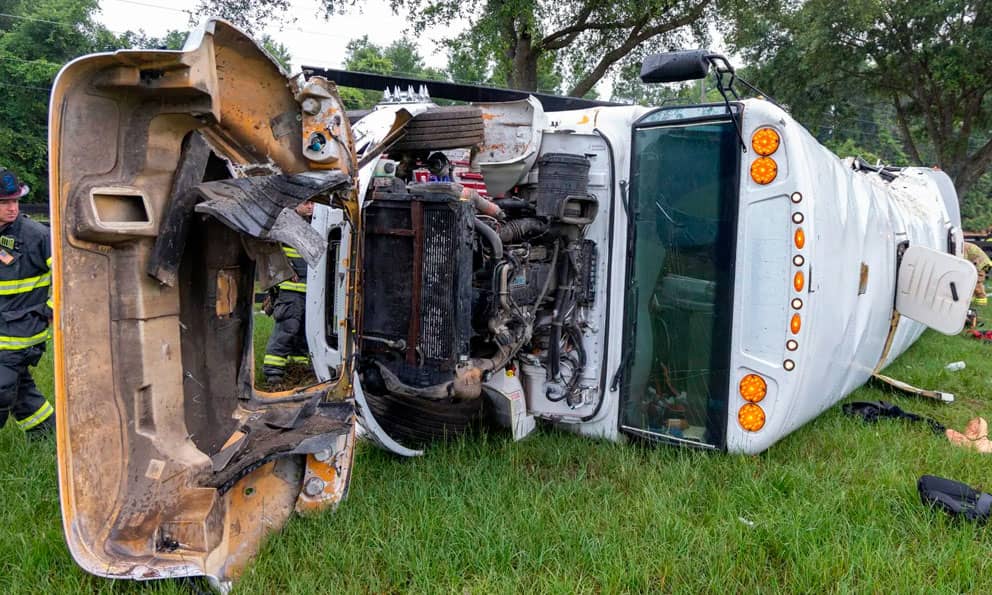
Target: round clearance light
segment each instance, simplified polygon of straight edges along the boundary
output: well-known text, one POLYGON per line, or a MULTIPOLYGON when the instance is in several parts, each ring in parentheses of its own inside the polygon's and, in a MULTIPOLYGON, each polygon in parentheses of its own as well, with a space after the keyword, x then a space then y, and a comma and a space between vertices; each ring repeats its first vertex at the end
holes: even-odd
POLYGON ((786 344, 786 348, 790 351, 795 351, 798 349, 799 345, 797 341, 792 339, 789 339, 786 344))
POLYGON ((763 156, 769 156, 776 152, 780 145, 780 136, 773 128, 761 128, 755 132, 752 138, 752 147, 757 154, 763 156))
POLYGON ((765 421, 765 413, 761 407, 753 403, 747 403, 740 408, 738 414, 738 419, 739 423, 744 430, 751 432, 756 432, 763 428, 765 421))
POLYGON ((791 194, 790 198, 793 203, 797 204, 801 202, 803 198, 802 194, 799 192, 795 192, 791 194))
POLYGON ((797 271, 794 276, 793 286, 796 292, 802 292, 805 285, 805 281, 804 276, 802 271, 797 271))
POLYGON ((804 257, 800 255, 797 255, 793 257, 793 264, 798 267, 802 266, 806 262, 805 261, 804 257))
POLYGON ((793 223, 798 224, 796 225, 803 223, 804 219, 804 215, 801 213, 797 212, 792 215, 792 219, 793 223))
POLYGON ((792 316, 790 323, 790 329, 793 334, 799 334, 801 327, 801 316, 797 313, 792 316))
POLYGON ((797 249, 803 249, 805 245, 805 233, 801 227, 797 228, 794 234, 794 243, 797 249))
POLYGON ((798 310, 802 308, 803 306, 803 302, 800 298, 795 298, 791 301, 791 305, 793 309, 798 310))
POLYGON ((748 374, 741 379, 739 386, 739 393, 744 400, 754 403, 760 402, 766 396, 767 390, 767 386, 765 380, 760 376, 756 374, 748 374))
POLYGON ((783 368, 787 371, 793 371, 795 368, 795 363, 792 359, 788 359, 783 362, 783 368))
POLYGON ((751 164, 750 171, 750 175, 755 182, 761 185, 766 185, 774 181, 777 175, 777 163, 769 157, 760 157, 751 164))

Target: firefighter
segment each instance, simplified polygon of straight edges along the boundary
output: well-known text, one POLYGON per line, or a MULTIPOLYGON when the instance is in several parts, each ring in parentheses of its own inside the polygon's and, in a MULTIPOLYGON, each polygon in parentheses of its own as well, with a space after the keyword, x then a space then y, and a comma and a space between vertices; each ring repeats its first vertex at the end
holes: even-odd
MULTIPOLYGON (((306 262, 294 248, 283 245, 283 252, 287 256, 294 271, 294 277, 278 284, 272 310, 275 325, 266 347, 266 351, 263 361, 263 371, 268 385, 279 385, 284 379, 287 365, 292 364, 309 365, 310 361, 305 331, 305 307, 307 268, 306 262)), ((313 214, 313 203, 308 200, 296 207, 296 212, 308 220, 313 214)))
POLYGON ((984 285, 988 271, 992 268, 992 261, 978 245, 968 242, 964 242, 964 257, 974 265, 978 273, 978 279, 973 293, 972 303, 977 305, 984 306, 988 304, 987 297, 984 285))
POLYGON ((17 426, 31 436, 48 434, 55 426, 54 408, 37 389, 28 366, 36 366, 44 351, 52 313, 50 297, 51 275, 51 257, 48 227, 19 214, 19 200, 29 193, 28 186, 20 182, 14 173, 0 167, 0 428, 11 415, 17 426))

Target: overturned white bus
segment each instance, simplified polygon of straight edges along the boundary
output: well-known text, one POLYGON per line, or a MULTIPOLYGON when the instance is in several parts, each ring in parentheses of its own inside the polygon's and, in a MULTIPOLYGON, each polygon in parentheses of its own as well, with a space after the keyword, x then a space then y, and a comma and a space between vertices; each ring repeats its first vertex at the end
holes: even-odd
POLYGON ((123 51, 80 58, 61 71, 53 91, 50 128, 59 472, 64 526, 72 554, 82 567, 100 576, 141 579, 203 574, 222 584, 239 575, 265 535, 283 524, 291 513, 335 506, 347 491, 358 421, 372 440, 397 454, 416 455, 427 441, 457 433, 484 416, 494 417, 521 439, 540 422, 611 440, 631 437, 736 453, 759 453, 858 387, 915 342, 926 325, 951 333, 961 330, 976 272, 962 258, 957 199, 946 174, 926 168, 887 168, 835 157, 773 101, 737 98, 727 61, 702 51, 655 57, 643 68, 645 81, 686 80, 715 71, 726 103, 658 108, 571 103, 575 109, 552 110, 535 98, 438 109, 421 93, 400 93, 353 124, 326 77, 289 78, 257 44, 227 23, 213 19, 179 51, 123 51), (311 265, 307 296, 308 340, 318 383, 279 393, 256 387, 252 341, 255 285, 270 286, 290 276, 279 242, 293 246, 311 265), (306 199, 324 204, 308 224, 292 209, 306 199), (461 172, 451 150, 470 149, 461 172))

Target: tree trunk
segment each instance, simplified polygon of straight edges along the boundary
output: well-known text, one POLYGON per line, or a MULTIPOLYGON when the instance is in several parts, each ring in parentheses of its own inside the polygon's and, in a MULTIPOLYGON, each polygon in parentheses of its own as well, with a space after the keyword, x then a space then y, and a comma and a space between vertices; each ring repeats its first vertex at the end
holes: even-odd
POLYGON ((530 32, 525 30, 519 33, 510 48, 509 55, 512 69, 508 76, 508 84, 510 88, 526 91, 537 91, 537 78, 539 51, 535 50, 530 32))

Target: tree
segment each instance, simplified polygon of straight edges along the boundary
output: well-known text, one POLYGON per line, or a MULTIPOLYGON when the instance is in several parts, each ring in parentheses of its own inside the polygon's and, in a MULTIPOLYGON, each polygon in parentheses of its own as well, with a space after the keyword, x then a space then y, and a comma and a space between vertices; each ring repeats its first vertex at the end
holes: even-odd
MULTIPOLYGON (((542 65, 552 63, 569 83, 569 95, 584 96, 619 62, 634 51, 652 44, 663 44, 667 38, 705 37, 704 19, 714 0, 489 0, 477 3, 466 3, 459 0, 391 0, 393 11, 408 14, 416 32, 420 33, 436 23, 449 21, 457 17, 468 18, 473 24, 469 33, 473 45, 482 53, 483 60, 496 64, 496 78, 504 78, 509 87, 525 90, 538 90, 542 65)), ((255 22, 259 15, 271 16, 286 13, 288 0, 200 0, 200 11, 224 15, 241 23, 255 22)), ((329 14, 354 7, 356 0, 319 0, 329 14)))
POLYGON ((31 202, 47 202, 47 118, 50 87, 56 74, 64 63, 82 54, 122 47, 119 38, 92 20, 92 15, 98 8, 97 0, 37 0, 30 2, 15 0, 0 0, 0 52, 0 91, 4 95, 0 101, 0 165, 11 169, 33 189, 27 200, 31 202))
MULTIPOLYGON (((384 47, 372 43, 367 36, 354 39, 347 44, 344 64, 346 69, 368 73, 400 75, 435 80, 446 80, 446 76, 442 71, 425 66, 423 58, 416 49, 416 45, 405 36, 384 47)), ((365 109, 373 106, 382 98, 382 92, 341 87, 340 92, 346 107, 350 109, 365 109)))
POLYGON ((891 122, 897 128, 902 150, 912 164, 938 165, 952 177, 959 195, 965 195, 992 165, 992 5, 983 0, 860 0, 842 3, 825 0, 810 0, 804 3, 780 3, 766 0, 759 7, 754 3, 740 5, 728 38, 755 66, 757 82, 806 118, 846 120, 853 127, 891 122))

